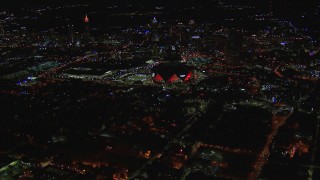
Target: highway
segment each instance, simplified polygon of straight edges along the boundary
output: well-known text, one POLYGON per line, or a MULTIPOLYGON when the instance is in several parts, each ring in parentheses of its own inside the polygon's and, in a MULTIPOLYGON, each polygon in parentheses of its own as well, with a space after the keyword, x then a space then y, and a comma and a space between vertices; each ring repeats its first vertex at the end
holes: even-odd
POLYGON ((86 55, 70 61, 70 62, 65 63, 61 65, 51 69, 43 73, 38 76, 40 78, 48 77, 51 76, 51 75, 56 73, 67 67, 72 65, 83 61, 91 57, 93 57, 97 55, 98 54, 88 54, 90 55, 86 55))
POLYGON ((70 61, 54 68, 48 70, 39 75, 38 74, 38 78, 42 79, 40 78, 46 79, 46 81, 39 81, 34 85, 33 86, 33 90, 38 89, 40 89, 46 86, 52 82, 59 80, 60 79, 53 78, 52 75, 56 74, 56 73, 61 71, 65 68, 69 66, 73 65, 77 63, 79 63, 91 57, 93 57, 97 55, 98 54, 90 54, 85 56, 84 56, 70 61))
POLYGON ((279 128, 283 126, 286 122, 288 118, 293 114, 291 112, 289 115, 285 116, 280 116, 274 115, 272 119, 272 130, 270 134, 268 135, 266 144, 261 152, 258 156, 255 163, 253 165, 253 172, 249 174, 249 179, 258 179, 260 175, 261 171, 263 167, 268 161, 268 160, 270 153, 270 147, 272 143, 274 138, 278 133, 279 128))

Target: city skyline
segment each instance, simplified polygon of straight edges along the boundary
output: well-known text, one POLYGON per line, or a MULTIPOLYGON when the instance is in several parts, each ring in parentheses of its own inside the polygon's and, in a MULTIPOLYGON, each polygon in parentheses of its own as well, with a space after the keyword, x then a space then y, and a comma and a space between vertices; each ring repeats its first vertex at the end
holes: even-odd
POLYGON ((115 0, 103 1, 99 0, 45 1, 35 0, 20 2, 13 0, 0 7, 0 179, 112 179, 116 180, 169 179, 187 180, 192 179, 306 179, 315 180, 320 178, 319 164, 320 93, 319 89, 320 73, 320 42, 319 3, 314 0, 310 1, 266 0, 257 2, 252 0, 205 0, 201 1, 187 0, 115 0))

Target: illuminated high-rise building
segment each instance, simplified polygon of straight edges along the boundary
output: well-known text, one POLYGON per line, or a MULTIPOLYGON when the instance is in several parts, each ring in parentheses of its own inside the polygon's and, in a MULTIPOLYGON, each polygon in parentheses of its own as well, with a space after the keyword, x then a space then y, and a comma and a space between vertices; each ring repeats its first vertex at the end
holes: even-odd
POLYGON ((86 15, 84 18, 84 22, 83 20, 84 24, 84 31, 85 33, 89 33, 89 21, 90 23, 89 18, 87 14, 86 15))
POLYGON ((83 21, 84 27, 83 33, 84 31, 82 38, 82 43, 85 44, 91 41, 92 37, 90 35, 90 21, 88 15, 86 14, 83 21))
POLYGON ((68 30, 69 40, 72 45, 74 42, 74 25, 69 25, 68 28, 68 30))
POLYGON ((0 36, 4 36, 5 32, 3 25, 0 25, 0 36))
POLYGON ((178 25, 178 32, 179 40, 181 43, 182 39, 182 33, 183 23, 179 22, 178 25))
POLYGON ((273 8, 272 5, 273 7, 272 1, 273 0, 269 0, 269 15, 272 15, 273 13, 273 8))
POLYGON ((151 22, 152 22, 151 27, 151 36, 152 50, 152 54, 154 58, 158 59, 159 57, 159 43, 160 39, 159 28, 159 23, 155 16, 151 22))
POLYGON ((87 15, 87 13, 84 19, 84 23, 89 23, 89 19, 87 15))
POLYGON ((233 31, 230 31, 227 43, 225 49, 225 54, 227 61, 233 64, 239 64, 239 53, 242 47, 242 44, 243 40, 241 32, 236 30, 231 30, 233 31))

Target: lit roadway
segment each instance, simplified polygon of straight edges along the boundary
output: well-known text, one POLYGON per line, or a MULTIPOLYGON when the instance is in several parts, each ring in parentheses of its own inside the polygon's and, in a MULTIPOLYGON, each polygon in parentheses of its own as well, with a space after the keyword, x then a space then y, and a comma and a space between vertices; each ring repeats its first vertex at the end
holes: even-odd
POLYGON ((308 179, 311 180, 313 179, 314 174, 314 170, 315 168, 319 169, 319 166, 314 166, 315 162, 315 159, 317 150, 319 135, 319 129, 320 119, 320 115, 317 116, 316 128, 316 132, 315 137, 313 142, 312 157, 311 161, 313 165, 309 166, 309 175, 308 179))
MULTIPOLYGON (((54 74, 62 70, 67 67, 72 65, 83 61, 87 59, 88 58, 96 56, 98 54, 90 54, 70 61, 54 68, 50 69, 43 73, 38 76, 38 78, 48 78, 54 74)), ((41 88, 47 85, 47 82, 43 82, 39 81, 32 87, 35 88, 41 88)))
POLYGON ((280 65, 279 66, 278 65, 274 71, 275 74, 279 77, 284 78, 284 76, 280 73, 278 69, 279 69, 280 65))
POLYGON ((270 153, 270 147, 272 143, 274 138, 277 134, 278 133, 278 129, 285 124, 287 119, 291 116, 292 113, 288 114, 290 115, 284 116, 280 116, 274 115, 272 119, 272 129, 271 133, 267 136, 267 141, 265 145, 260 153, 257 158, 255 163, 253 165, 253 172, 249 174, 249 179, 258 179, 258 176, 259 178, 263 166, 267 163, 270 153))
POLYGON ((152 165, 153 162, 158 158, 162 156, 174 143, 178 141, 183 134, 190 129, 190 127, 200 119, 195 116, 191 116, 190 119, 191 121, 172 139, 171 140, 164 148, 162 154, 161 152, 160 156, 158 154, 150 158, 144 165, 134 172, 129 176, 129 179, 133 179, 137 176, 141 174, 141 171, 145 169, 148 165, 152 165))
POLYGON ((69 66, 83 61, 88 58, 96 56, 98 54, 88 54, 90 55, 86 55, 82 57, 80 57, 74 60, 72 60, 66 63, 54 68, 47 71, 42 74, 39 75, 40 78, 45 77, 47 77, 69 66))
MULTIPOLYGON (((274 116, 272 120, 272 130, 270 134, 269 134, 267 138, 267 142, 264 147, 260 154, 258 156, 256 161, 253 166, 253 170, 251 174, 250 172, 249 179, 256 179, 260 176, 261 170, 266 163, 267 163, 270 153, 270 146, 272 143, 274 138, 277 134, 278 133, 278 129, 285 124, 287 119, 293 114, 291 112, 289 115, 285 116, 280 116, 274 115, 274 116)), ((319 125, 320 117, 318 116, 317 124, 316 125, 317 127, 316 136, 314 140, 314 144, 312 152, 312 162, 314 162, 317 149, 318 138, 319 130, 319 125)), ((297 103, 295 108, 301 112, 300 108, 301 104, 302 103, 309 97, 308 92, 305 96, 301 97, 297 103)), ((279 65, 274 71, 274 72, 277 76, 281 78, 285 78, 289 80, 297 83, 297 81, 295 81, 289 78, 285 77, 278 71, 279 67, 279 65)), ((316 166, 312 165, 309 166, 309 179, 313 179, 314 168, 318 168, 316 166)))
MULTIPOLYGON (((259 176, 263 167, 267 162, 270 154, 270 147, 272 143, 274 138, 278 133, 278 129, 285 124, 287 119, 291 116, 293 112, 292 111, 289 115, 285 116, 280 116, 274 115, 272 119, 272 129, 271 133, 267 136, 267 141, 264 147, 258 156, 255 163, 253 165, 253 169, 252 173, 249 174, 249 179, 258 179, 259 176)), ((300 109, 300 104, 308 98, 308 95, 305 96, 300 98, 296 105, 298 105, 296 107, 299 111, 300 109)), ((283 76, 279 70, 278 71, 279 67, 275 68, 274 72, 277 76, 281 78, 285 78, 292 81, 291 79, 283 76)), ((314 155, 316 151, 316 146, 313 150, 313 161, 314 159, 314 155)), ((319 122, 317 125, 317 133, 318 135, 319 122)), ((313 168, 310 169, 312 169, 310 174, 313 174, 313 168)), ((317 142, 317 137, 315 141, 317 142)), ((312 179, 312 175, 310 175, 311 177, 312 179)))

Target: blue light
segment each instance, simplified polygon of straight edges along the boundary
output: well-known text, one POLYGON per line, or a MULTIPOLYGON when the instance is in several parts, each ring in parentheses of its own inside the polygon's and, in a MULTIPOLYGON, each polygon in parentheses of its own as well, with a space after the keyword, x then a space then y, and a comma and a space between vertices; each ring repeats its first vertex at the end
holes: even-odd
POLYGON ((144 33, 145 34, 149 34, 151 32, 149 30, 145 30, 144 33))
POLYGON ((311 51, 309 54, 309 56, 313 56, 317 53, 315 51, 311 51))

